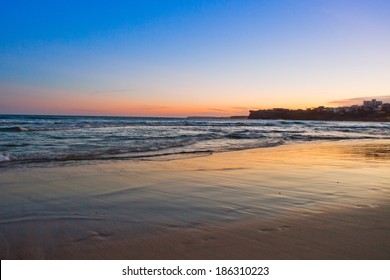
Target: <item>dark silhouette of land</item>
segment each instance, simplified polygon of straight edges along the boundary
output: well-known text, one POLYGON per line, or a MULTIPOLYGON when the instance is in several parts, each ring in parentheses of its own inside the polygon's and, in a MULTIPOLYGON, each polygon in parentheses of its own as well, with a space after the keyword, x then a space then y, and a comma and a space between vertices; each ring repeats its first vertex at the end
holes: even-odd
POLYGON ((370 101, 364 101, 362 106, 357 105, 340 107, 326 107, 322 106, 315 108, 309 108, 305 110, 301 109, 294 110, 292 109, 278 108, 262 110, 251 110, 248 119, 275 119, 298 120, 316 120, 339 121, 390 121, 390 103, 381 104, 383 103, 374 99, 370 101))

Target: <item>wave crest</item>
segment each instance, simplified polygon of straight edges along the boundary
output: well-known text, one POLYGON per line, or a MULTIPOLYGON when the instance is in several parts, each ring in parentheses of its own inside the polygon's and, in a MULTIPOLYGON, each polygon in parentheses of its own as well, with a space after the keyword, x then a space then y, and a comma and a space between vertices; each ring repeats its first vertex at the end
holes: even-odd
POLYGON ((30 129, 19 126, 12 126, 10 127, 0 127, 0 132, 21 132, 30 131, 28 130, 30 129))

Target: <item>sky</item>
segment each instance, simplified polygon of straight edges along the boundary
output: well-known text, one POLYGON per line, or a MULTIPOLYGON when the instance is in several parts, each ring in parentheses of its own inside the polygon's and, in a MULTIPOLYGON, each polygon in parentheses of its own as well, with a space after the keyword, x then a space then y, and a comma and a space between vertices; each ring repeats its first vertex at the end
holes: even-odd
POLYGON ((249 110, 279 107, 298 108, 344 105, 374 97, 390 101, 390 1, 384 0, 188 0, 81 1, 22 1, 2 1, 0 12, 0 114, 58 114, 81 115, 166 116, 210 115, 214 116, 247 115, 249 110))

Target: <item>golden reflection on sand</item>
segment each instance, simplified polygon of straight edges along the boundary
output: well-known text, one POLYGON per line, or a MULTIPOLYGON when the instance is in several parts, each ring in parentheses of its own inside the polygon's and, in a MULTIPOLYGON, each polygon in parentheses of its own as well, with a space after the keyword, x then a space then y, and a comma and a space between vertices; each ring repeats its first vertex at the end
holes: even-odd
POLYGON ((283 258, 365 258, 364 250, 370 250, 369 258, 386 258, 390 244, 385 237, 390 231, 388 210, 390 199, 390 180, 389 141, 378 141, 330 142, 287 145, 277 147, 222 153, 204 157, 159 161, 122 161, 74 166, 36 167, 1 171, 0 187, 2 194, 0 201, 0 257, 5 258, 214 258, 258 258, 262 257, 283 258), (358 245, 351 244, 350 255, 342 250, 334 254, 323 250, 327 246, 334 248, 356 236, 360 238, 358 245), (283 254, 274 253, 271 248, 262 255, 252 250, 250 244, 264 248, 264 242, 274 242, 283 254), (314 246, 312 234, 320 234, 324 241, 314 246), (288 243, 295 242, 299 241, 294 250, 283 251, 288 243), (245 228, 243 240, 237 240, 236 235, 240 230, 245 228), (169 253, 163 251, 175 244, 180 248, 169 253), (206 235, 213 236, 205 244, 202 238, 206 235), (363 234, 356 235, 353 230, 364 230, 363 234), (231 246, 230 251, 219 249, 224 246, 231 246), (332 228, 323 232, 325 223, 332 228), (207 251, 208 246, 213 247, 213 251, 207 251), (299 248, 307 250, 298 254, 299 248), (160 248, 160 254, 152 248, 160 248), (112 252, 106 248, 116 248, 112 252), (339 220, 340 212, 344 218, 339 220), (356 245, 358 250, 351 249, 356 245))

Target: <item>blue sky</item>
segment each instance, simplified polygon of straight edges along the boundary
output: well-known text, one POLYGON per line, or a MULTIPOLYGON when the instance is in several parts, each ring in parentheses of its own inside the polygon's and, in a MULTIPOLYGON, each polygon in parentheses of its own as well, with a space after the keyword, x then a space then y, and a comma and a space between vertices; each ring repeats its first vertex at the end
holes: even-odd
POLYGON ((223 114, 244 114, 249 109, 277 107, 293 107, 317 106, 336 100, 375 96, 388 96, 390 91, 390 1, 371 0, 308 1, 302 0, 244 1, 8 1, 1 4, 0 16, 0 112, 16 113, 154 115, 223 114))

